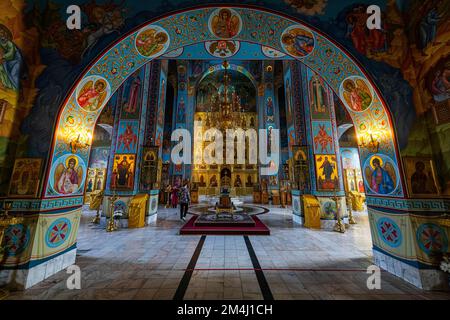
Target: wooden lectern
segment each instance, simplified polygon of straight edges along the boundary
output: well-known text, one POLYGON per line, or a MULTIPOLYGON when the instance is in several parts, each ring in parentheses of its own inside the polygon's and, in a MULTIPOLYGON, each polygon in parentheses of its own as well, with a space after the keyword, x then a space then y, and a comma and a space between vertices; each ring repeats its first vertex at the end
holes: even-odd
POLYGON ((304 212, 305 219, 304 226, 308 228, 316 228, 320 229, 321 227, 320 219, 321 213, 320 206, 319 202, 315 196, 311 195, 304 195, 302 196, 304 212))
POLYGON ((128 214, 128 228, 140 228, 145 226, 145 218, 147 209, 147 205, 149 198, 149 194, 137 194, 130 200, 128 214))

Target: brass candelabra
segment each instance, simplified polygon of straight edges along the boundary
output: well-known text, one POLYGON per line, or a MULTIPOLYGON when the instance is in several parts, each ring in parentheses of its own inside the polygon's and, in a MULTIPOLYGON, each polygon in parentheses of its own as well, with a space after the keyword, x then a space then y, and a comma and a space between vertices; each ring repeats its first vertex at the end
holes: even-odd
POLYGON ((347 195, 346 196, 346 201, 347 207, 349 214, 349 224, 357 224, 353 216, 352 204, 352 200, 351 196, 347 195))
POLYGON ((332 199, 335 201, 336 205, 336 218, 337 220, 333 230, 341 233, 345 233, 345 226, 342 220, 343 220, 340 213, 340 202, 338 197, 337 196, 336 189, 334 189, 334 195, 332 199))
POLYGON ((112 232, 117 230, 117 227, 115 223, 114 216, 114 203, 118 198, 119 197, 115 194, 114 193, 112 197, 109 197, 110 205, 110 219, 108 223, 107 224, 106 231, 108 232, 112 232))

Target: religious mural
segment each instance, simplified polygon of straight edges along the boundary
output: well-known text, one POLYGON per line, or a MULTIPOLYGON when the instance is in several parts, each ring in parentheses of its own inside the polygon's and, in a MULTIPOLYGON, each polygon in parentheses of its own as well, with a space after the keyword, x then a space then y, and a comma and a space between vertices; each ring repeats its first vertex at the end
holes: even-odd
POLYGON ((210 30, 216 37, 224 39, 230 39, 234 37, 239 34, 242 28, 242 22, 240 17, 235 10, 226 8, 217 9, 217 10, 211 14, 209 21, 209 26, 210 30))
POLYGON ((335 152, 334 147, 332 126, 330 121, 312 121, 312 131, 314 146, 314 153, 319 154, 334 154, 335 152))
POLYGON ((83 160, 79 156, 71 154, 67 154, 62 156, 56 161, 52 171, 50 173, 50 185, 56 195, 74 195, 81 194, 84 189, 84 183, 86 172, 86 166, 83 160))
POLYGON ((282 46, 286 52, 295 57, 304 57, 308 55, 313 51, 315 42, 313 34, 308 30, 301 26, 296 26, 294 25, 285 30, 281 38, 281 42, 282 46))
POLYGON ((134 186, 135 166, 136 158, 135 154, 116 154, 114 158, 113 168, 111 176, 111 183, 110 188, 113 190, 133 190, 134 186))
POLYGON ((240 46, 240 42, 238 41, 231 41, 222 40, 218 41, 207 41, 204 43, 205 47, 210 54, 215 57, 222 58, 228 58, 234 56, 239 50, 240 46))
POLYGON ((129 120, 122 120, 119 124, 118 132, 117 145, 115 152, 119 154, 120 153, 136 153, 138 143, 139 125, 139 121, 129 120))
POLYGON ((371 193, 386 195, 393 193, 396 188, 399 181, 399 177, 394 162, 389 157, 382 155, 373 155, 372 157, 368 158, 366 162, 363 167, 363 171, 366 179, 365 180, 367 186, 371 193))
POLYGON ((23 58, 20 50, 13 41, 13 35, 9 29, 4 25, 0 23, 0 61, 2 61, 2 66, 0 69, 0 88, 7 89, 18 92, 21 78, 21 69, 23 66, 23 58))
MULTIPOLYGON (((397 152, 413 141, 410 134, 416 114, 422 114, 448 98, 448 52, 444 54, 448 29, 444 23, 449 17, 448 5, 443 1, 414 0, 401 8, 391 0, 385 8, 382 30, 362 30, 362 23, 367 19, 366 5, 345 1, 335 7, 341 11, 326 12, 327 1, 286 1, 279 7, 286 8, 287 13, 301 18, 312 15, 317 28, 325 32, 357 58, 375 81, 386 100, 393 117, 394 132, 372 84, 367 81, 348 57, 316 33, 298 25, 291 26, 282 22, 274 29, 245 30, 243 22, 255 22, 253 13, 242 14, 243 10, 223 8, 209 10, 204 22, 201 14, 194 14, 183 22, 180 17, 160 23, 172 29, 153 25, 141 30, 130 38, 133 49, 114 48, 117 52, 108 53, 102 61, 77 87, 71 101, 83 111, 84 124, 96 123, 93 116, 106 104, 110 94, 116 90, 119 77, 115 64, 122 55, 128 57, 127 66, 123 73, 124 77, 136 70, 134 64, 144 61, 132 58, 133 54, 140 57, 156 57, 164 53, 172 44, 181 45, 197 40, 208 32, 202 29, 186 34, 199 21, 207 25, 212 36, 208 40, 240 41, 240 36, 275 47, 294 57, 302 59, 307 56, 313 68, 326 67, 321 72, 340 97, 349 111, 358 114, 355 122, 368 126, 370 116, 378 119, 392 135, 380 150, 383 154, 365 154, 363 169, 367 190, 373 195, 387 196, 398 195, 402 197, 397 152), (314 48, 320 44, 330 45, 324 53, 314 48), (340 66, 332 66, 328 61, 335 63, 339 59, 340 66), (409 21, 404 21, 402 16, 410 17, 409 21), (273 33, 279 35, 272 40, 273 33)), ((83 6, 89 25, 68 35, 61 9, 53 3, 41 8, 37 3, 29 6, 27 18, 30 28, 15 28, 15 21, 0 21, 5 28, 0 27, 1 55, 8 65, 0 68, 0 91, 13 92, 14 82, 8 75, 14 74, 12 66, 18 61, 23 62, 18 54, 24 53, 28 67, 33 66, 28 75, 36 88, 35 92, 24 94, 25 121, 21 124, 20 155, 46 158, 50 149, 55 117, 69 90, 85 66, 110 43, 158 12, 156 4, 154 12, 142 14, 148 8, 143 4, 128 12, 123 10, 123 4, 98 4, 93 1, 83 6), (40 40, 40 50, 26 52, 17 39, 24 36, 23 30, 36 30, 26 36, 40 40), (17 54, 11 59, 11 47, 17 54), (45 66, 39 66, 41 58, 45 61, 45 66)), ((82 195, 89 147, 60 151, 58 137, 65 137, 63 129, 55 134, 55 152, 49 165, 49 196, 82 195)), ((448 181, 450 170, 445 169, 450 157, 443 151, 436 167, 444 173, 429 174, 433 167, 426 159, 415 159, 405 171, 410 193, 432 195, 438 190, 436 176, 448 181)), ((313 135, 320 137, 314 143, 317 184, 317 189, 329 191, 337 188, 337 163, 334 155, 326 154, 331 147, 327 136, 332 136, 322 124, 313 135)), ((373 227, 376 244, 401 256, 411 257, 405 253, 401 227, 407 223, 398 217, 378 219, 373 227)), ((133 189, 135 169, 135 151, 115 156, 110 188, 125 190, 133 189)), ((123 119, 138 119, 144 76, 134 74, 126 84, 120 106, 123 119)), ((323 88, 321 82, 311 78, 310 104, 314 107, 312 120, 323 120, 323 88)), ((423 222, 416 227, 422 251, 439 246, 429 237, 430 231, 439 231, 433 226, 422 227, 423 222)), ((71 219, 72 231, 65 220, 57 221, 51 228, 72 237, 66 244, 74 244, 76 236, 75 222, 71 219)), ((56 124, 61 128, 71 121, 78 121, 72 112, 74 105, 69 105, 56 124)), ((5 102, 5 121, 11 121, 8 112, 20 104, 1 97, 5 102)), ((58 232, 49 232, 47 239, 49 246, 65 243, 55 236, 58 232)), ((444 126, 436 135, 444 147, 449 136, 444 126)), ((217 178, 204 176, 204 183, 217 187, 217 178)), ((7 150, 4 140, 5 125, 1 123, 1 150, 7 150)), ((276 17, 258 24, 272 26, 276 17)), ((183 53, 181 48, 170 52, 174 57, 183 53)), ((292 83, 289 91, 296 94, 297 85, 292 83)), ((169 4, 165 8, 174 10, 179 3, 169 4)), ((440 248, 445 248, 445 242, 441 232, 440 248)), ((180 82, 180 89, 187 88, 187 81, 180 82)), ((289 143, 295 144, 295 131, 289 143)))
POLYGON ((85 110, 91 112, 101 109, 106 102, 110 95, 110 91, 109 84, 104 78, 96 76, 91 77, 87 77, 78 87, 76 95, 77 99, 76 100, 79 106, 85 110))
POLYGON ((143 68, 130 75, 131 76, 127 81, 124 87, 122 98, 121 115, 121 119, 139 119, 140 112, 140 108, 142 96, 142 89, 141 89, 143 78, 143 68))
POLYGON ((36 197, 37 195, 40 179, 42 159, 24 158, 17 158, 15 162, 10 182, 8 196, 13 197, 36 197))
POLYGON ((346 107, 355 112, 360 112, 365 110, 371 106, 373 99, 373 93, 364 79, 357 77, 350 77, 344 81, 341 85, 340 92, 341 100, 345 103, 346 107))
POLYGON ((0 17, 0 168, 0 195, 6 195, 13 169, 15 155, 23 158, 28 157, 36 158, 40 156, 25 154, 25 139, 21 137, 21 124, 24 118, 28 116, 32 108, 37 93, 35 82, 43 67, 39 54, 38 30, 32 26, 26 24, 22 16, 23 3, 15 3, 11 0, 4 0, 1 5, 0 9, 2 13, 0 17))
POLYGON ((169 37, 166 31, 160 27, 155 25, 151 25, 139 32, 136 38, 135 45, 138 52, 142 55, 148 58, 156 56, 162 54, 166 50, 169 45, 169 37))
POLYGON ((313 74, 309 82, 309 99, 311 114, 311 119, 330 119, 330 115, 328 105, 326 88, 324 82, 322 78, 316 74, 313 74))
MULTIPOLYGON (((78 31, 74 31, 70 34, 77 34, 76 41, 66 41, 63 35, 68 32, 64 25, 64 21, 56 8, 50 7, 41 8, 37 5, 32 6, 33 10, 30 12, 30 16, 36 17, 31 21, 38 21, 37 17, 43 15, 50 17, 44 27, 45 35, 43 45, 48 45, 49 47, 53 44, 57 49, 59 53, 64 53, 63 57, 74 61, 78 61, 84 57, 86 59, 99 50, 105 43, 101 37, 109 37, 109 39, 114 35, 118 35, 117 31, 122 28, 129 29, 128 25, 133 18, 138 12, 140 8, 137 8, 133 11, 127 11, 123 10, 123 5, 117 4, 111 4, 107 5, 93 2, 92 4, 82 6, 86 14, 89 23, 95 24, 96 28, 88 28, 83 25, 82 30, 78 31), (130 19, 126 22, 124 18, 126 14, 130 19), (82 54, 87 45, 88 49, 82 54), (85 38, 89 38, 88 42, 85 38)), ((322 12, 324 10, 317 10, 309 11, 319 5, 321 8, 326 6, 326 2, 322 1, 306 2, 302 2, 288 1, 286 8, 289 8, 289 4, 293 8, 292 12, 296 12, 304 14, 310 14, 322 12)), ((228 14, 223 14, 223 20, 227 21, 228 14)), ((326 22, 321 21, 319 25, 326 25, 326 22)), ((345 4, 342 4, 342 8, 345 8, 345 4)), ((54 64, 58 63, 55 59, 54 64)), ((439 11, 444 11, 440 8, 439 11)), ((347 19, 352 21, 352 18, 347 19)))
POLYGON ((428 91, 432 97, 435 102, 442 102, 450 99, 450 54, 440 59, 433 68, 430 69, 425 77, 425 82, 428 91))
POLYGON ((318 191, 336 190, 339 188, 338 171, 336 159, 336 155, 315 155, 316 174, 317 186, 318 191))
POLYGON ((422 157, 404 157, 405 164, 406 176, 408 186, 408 190, 411 196, 416 197, 423 197, 438 196, 440 193, 436 178, 436 171, 433 162, 432 158, 422 157))

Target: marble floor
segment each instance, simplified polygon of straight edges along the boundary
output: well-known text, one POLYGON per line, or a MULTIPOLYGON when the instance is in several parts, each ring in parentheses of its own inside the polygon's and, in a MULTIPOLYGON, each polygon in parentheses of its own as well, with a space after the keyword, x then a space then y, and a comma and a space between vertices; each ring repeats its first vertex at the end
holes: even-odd
POLYGON ((12 292, 9 299, 215 299, 424 299, 450 299, 450 293, 423 291, 386 272, 381 272, 381 290, 369 290, 366 285, 368 275, 366 271, 372 260, 371 239, 367 214, 361 213, 356 216, 357 224, 352 226, 343 234, 322 230, 310 230, 294 224, 290 210, 267 206, 271 212, 258 216, 271 230, 271 236, 221 236, 177 235, 183 222, 179 220, 177 210, 160 207, 157 221, 144 228, 136 229, 123 229, 110 233, 105 232, 105 220, 99 226, 89 223, 95 213, 84 210, 78 240, 77 264, 81 270, 81 290, 67 290, 66 282, 69 275, 64 270, 27 290, 12 292))

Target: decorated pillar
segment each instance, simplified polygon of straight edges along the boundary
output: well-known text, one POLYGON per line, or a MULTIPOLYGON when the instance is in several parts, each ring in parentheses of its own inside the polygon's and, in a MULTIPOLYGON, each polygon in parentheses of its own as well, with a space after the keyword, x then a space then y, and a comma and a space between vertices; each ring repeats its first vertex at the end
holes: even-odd
POLYGON ((332 91, 323 79, 316 73, 305 66, 300 66, 302 79, 303 102, 305 106, 306 141, 308 148, 310 171, 309 169, 311 186, 310 193, 316 196, 320 204, 321 212, 321 224, 323 228, 332 229, 336 223, 338 208, 341 216, 346 216, 345 192, 343 187, 342 170, 340 158, 333 95, 332 91))
POLYGON ((285 81, 286 103, 288 145, 289 151, 289 172, 291 187, 293 218, 296 223, 301 223, 302 209, 301 194, 310 194, 311 190, 310 163, 311 156, 306 137, 305 110, 305 104, 303 98, 301 68, 301 63, 296 61, 285 62, 285 81))
MULTIPOLYGON (((194 134, 194 119, 196 104, 196 86, 198 78, 203 74, 204 66, 203 61, 199 60, 194 60, 188 62, 188 75, 187 94, 186 117, 186 127, 189 131, 193 140, 194 134)), ((192 164, 186 164, 184 170, 185 170, 184 177, 187 179, 191 179, 192 175, 192 164)), ((194 144, 192 139, 191 150, 192 155, 194 151, 194 144)))
MULTIPOLYGON (((279 129, 279 113, 277 99, 275 98, 274 79, 274 61, 267 60, 262 62, 263 66, 262 74, 262 78, 259 89, 258 110, 259 124, 259 128, 267 130, 268 152, 270 149, 270 143, 273 129, 279 129)), ((268 190, 279 190, 278 173, 268 176, 262 176, 260 170, 260 177, 261 185, 263 189, 267 187, 268 190)), ((281 164, 280 158, 277 163, 281 164)), ((280 141, 276 142, 280 145, 280 141)))
POLYGON ((145 133, 140 154, 139 156, 141 161, 139 181, 139 192, 149 194, 147 215, 152 219, 156 218, 156 214, 158 206, 158 196, 161 182, 162 160, 162 150, 164 130, 165 109, 167 89, 167 78, 168 64, 167 60, 157 60, 152 62, 148 79, 149 83, 146 89, 147 100, 145 102, 147 106, 146 114, 144 118, 147 122, 145 126, 145 133))
MULTIPOLYGON (((189 95, 188 94, 188 65, 187 61, 181 60, 177 62, 177 88, 175 98, 175 111, 173 115, 173 130, 178 129, 187 129, 189 95)), ((172 163, 171 166, 172 180, 172 184, 181 183, 187 176, 186 170, 189 165, 172 163)), ((174 145, 178 142, 172 142, 172 145, 174 145)))
MULTIPOLYGON (((124 83, 118 91, 118 106, 114 122, 111 149, 108 167, 108 177, 105 195, 108 196, 114 194, 119 196, 115 206, 115 210, 120 209, 124 212, 128 212, 129 201, 135 195, 141 192, 147 192, 151 194, 151 186, 146 185, 145 176, 147 172, 149 155, 147 147, 149 127, 155 127, 156 118, 154 110, 157 106, 158 95, 153 92, 159 88, 159 81, 160 64, 156 61, 147 64, 132 74, 124 83)), ((104 213, 109 214, 109 199, 105 196, 104 205, 104 213)), ((152 160, 157 161, 158 157, 157 149, 152 160)), ((125 225, 127 220, 121 220, 125 225)), ((126 213, 123 218, 127 217, 126 213)))

